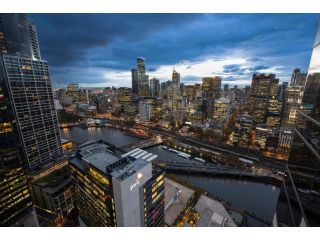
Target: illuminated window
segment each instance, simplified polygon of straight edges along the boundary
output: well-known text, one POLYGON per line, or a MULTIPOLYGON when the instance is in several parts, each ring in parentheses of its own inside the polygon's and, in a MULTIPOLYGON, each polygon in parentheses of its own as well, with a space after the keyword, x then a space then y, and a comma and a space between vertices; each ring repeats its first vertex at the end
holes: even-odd
POLYGON ((28 65, 22 65, 21 68, 23 70, 32 70, 32 66, 28 65))
POLYGON ((109 180, 94 170, 90 168, 89 172, 92 177, 93 177, 101 183, 105 185, 109 185, 109 180))

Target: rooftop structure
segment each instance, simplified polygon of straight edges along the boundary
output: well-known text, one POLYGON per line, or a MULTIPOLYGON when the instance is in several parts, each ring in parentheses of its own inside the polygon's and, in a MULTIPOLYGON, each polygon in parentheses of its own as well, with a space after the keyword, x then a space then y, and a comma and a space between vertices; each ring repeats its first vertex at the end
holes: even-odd
POLYGON ((167 178, 165 178, 165 223, 170 226, 172 225, 184 208, 194 193, 194 191, 182 185, 167 178))
POLYGON ((195 210, 200 214, 200 217, 197 223, 197 227, 235 227, 237 226, 227 211, 221 203, 212 199, 202 195, 195 206, 195 210))

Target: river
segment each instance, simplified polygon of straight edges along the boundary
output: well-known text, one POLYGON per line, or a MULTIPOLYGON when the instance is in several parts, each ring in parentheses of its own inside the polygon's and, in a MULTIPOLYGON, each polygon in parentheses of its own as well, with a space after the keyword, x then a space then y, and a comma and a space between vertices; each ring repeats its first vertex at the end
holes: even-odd
MULTIPOLYGON (((276 207, 280 189, 272 185, 259 182, 250 181, 236 178, 220 177, 219 178, 215 177, 175 173, 174 176, 190 183, 195 186, 199 187, 213 195, 225 200, 231 203, 233 207, 241 208, 254 213, 268 220, 272 221, 276 207)), ((91 139, 97 140, 102 139, 113 144, 118 147, 132 143, 141 141, 141 139, 131 136, 125 134, 125 132, 118 129, 108 128, 83 128, 75 127, 73 128, 65 129, 61 130, 62 138, 67 139, 79 144, 87 141, 91 139)), ((159 160, 171 158, 175 161, 187 161, 176 154, 163 149, 159 145, 146 150, 158 155, 159 160)))

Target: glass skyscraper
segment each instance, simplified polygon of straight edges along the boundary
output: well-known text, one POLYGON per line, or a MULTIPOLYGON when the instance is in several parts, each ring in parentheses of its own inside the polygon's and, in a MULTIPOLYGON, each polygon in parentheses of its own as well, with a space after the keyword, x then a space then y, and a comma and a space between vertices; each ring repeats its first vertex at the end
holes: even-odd
MULTIPOLYGON (((279 79, 276 78, 274 74, 264 75, 266 74, 254 74, 252 80, 249 105, 249 112, 253 119, 254 123, 266 123, 269 116, 272 116, 273 113, 270 111, 273 105, 277 104, 277 99, 278 87, 279 79)), ((279 119, 280 119, 279 113, 278 115, 279 119)))
POLYGON ((320 97, 319 93, 320 87, 320 25, 319 25, 313 50, 303 97, 301 106, 298 110, 298 121, 294 127, 294 137, 288 161, 286 175, 280 196, 280 203, 277 210, 277 221, 279 225, 300 226, 319 226, 320 220, 320 130, 319 112, 320 102, 320 97))
POLYGON ((27 186, 26 173, 29 174, 39 169, 44 165, 49 163, 58 161, 63 155, 57 117, 54 105, 50 76, 47 62, 41 59, 37 36, 34 24, 27 18, 25 14, 0 14, 0 47, 1 51, 0 58, 0 168, 0 225, 10 225, 15 222, 22 212, 31 205, 30 194, 27 186))
POLYGON ((149 95, 149 77, 150 76, 146 75, 145 68, 145 59, 141 57, 138 57, 137 60, 137 65, 138 83, 138 95, 141 96, 148 97, 149 95))
POLYGON ((0 67, 0 226, 10 226, 27 212, 31 205, 31 198, 27 183, 26 172, 26 160, 24 156, 22 143, 19 139, 18 125, 14 116, 14 110, 4 78, 4 75, 0 67))

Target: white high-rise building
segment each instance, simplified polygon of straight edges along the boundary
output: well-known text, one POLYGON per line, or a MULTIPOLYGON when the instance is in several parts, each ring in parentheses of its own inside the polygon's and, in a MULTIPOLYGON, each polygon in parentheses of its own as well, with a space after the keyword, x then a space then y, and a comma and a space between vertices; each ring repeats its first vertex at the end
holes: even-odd
POLYGON ((145 102, 146 101, 143 101, 139 102, 139 117, 140 121, 149 121, 151 117, 152 106, 151 103, 145 102))

